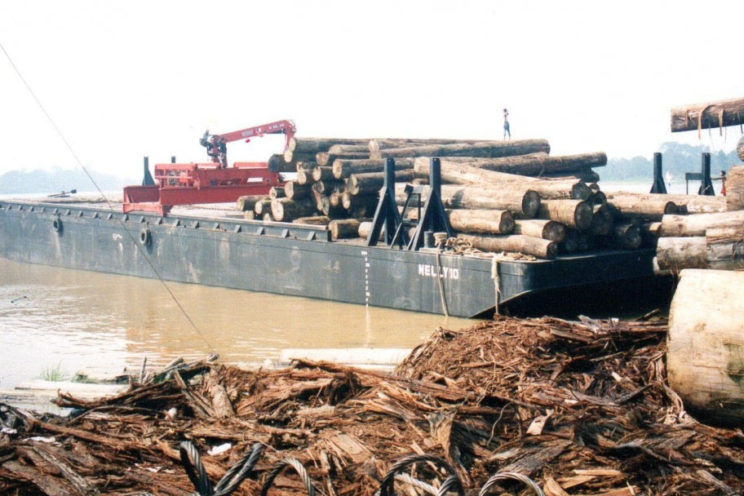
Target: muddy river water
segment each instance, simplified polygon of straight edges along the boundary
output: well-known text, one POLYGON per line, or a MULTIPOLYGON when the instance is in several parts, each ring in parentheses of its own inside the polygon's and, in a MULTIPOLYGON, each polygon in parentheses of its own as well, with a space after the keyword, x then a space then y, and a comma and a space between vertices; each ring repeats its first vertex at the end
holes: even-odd
POLYGON ((0 257, 0 389, 8 389, 23 381, 51 375, 69 377, 82 369, 96 375, 115 375, 127 368, 139 368, 144 356, 153 367, 164 364, 174 358, 201 359, 216 351, 225 363, 255 365, 277 360, 283 348, 330 348, 365 347, 398 348, 415 346, 438 327, 459 328, 475 323, 470 320, 284 296, 174 283, 167 284, 196 327, 191 324, 159 281, 11 262, 0 257))

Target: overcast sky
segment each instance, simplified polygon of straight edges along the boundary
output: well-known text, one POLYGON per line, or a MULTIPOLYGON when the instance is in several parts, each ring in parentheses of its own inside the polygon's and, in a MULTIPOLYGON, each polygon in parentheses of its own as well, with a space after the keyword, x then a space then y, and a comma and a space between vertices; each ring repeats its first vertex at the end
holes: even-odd
MULTIPOLYGON (((83 162, 89 169, 139 178, 143 154, 154 163, 176 155, 180 161, 203 161, 207 156, 197 142, 203 131, 225 132, 280 119, 294 119, 300 136, 502 138, 502 108, 509 107, 513 138, 548 138, 554 154, 605 151, 611 156, 653 155, 660 143, 675 139, 697 144, 697 133, 671 134, 668 113, 673 106, 744 97, 744 64, 740 62, 743 1, 403 1, 189 1, 1 0, 0 5, 0 41, 83 162)), ((0 174, 9 170, 77 166, 5 58, 0 52, 0 174)), ((266 159, 272 151, 281 151, 280 139, 229 148, 230 159, 266 159)), ((733 149, 741 131, 728 128, 725 138, 705 131, 701 142, 715 149, 733 149)))

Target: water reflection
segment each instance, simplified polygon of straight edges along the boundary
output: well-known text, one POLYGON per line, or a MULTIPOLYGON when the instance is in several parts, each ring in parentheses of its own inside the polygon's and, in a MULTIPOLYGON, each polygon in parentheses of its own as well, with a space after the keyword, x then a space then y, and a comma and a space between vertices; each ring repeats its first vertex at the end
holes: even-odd
POLYGON ((46 371, 55 369, 68 376, 81 369, 108 375, 119 373, 126 368, 139 367, 144 355, 153 366, 160 366, 179 356, 195 360, 216 351, 227 363, 256 364, 277 358, 281 349, 291 347, 313 348, 332 347, 413 347, 438 326, 457 328, 472 324, 469 320, 300 298, 173 283, 167 283, 196 326, 191 325, 159 281, 17 263, 0 258, 0 388, 7 388, 27 379, 40 377, 46 371))

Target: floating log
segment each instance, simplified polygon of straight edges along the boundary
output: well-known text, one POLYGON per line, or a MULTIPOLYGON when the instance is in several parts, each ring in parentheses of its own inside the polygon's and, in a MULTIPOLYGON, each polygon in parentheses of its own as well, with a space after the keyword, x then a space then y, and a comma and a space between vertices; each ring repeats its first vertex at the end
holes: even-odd
POLYGON ((263 195, 246 195, 238 198, 236 202, 236 207, 238 211, 253 211, 254 208, 257 201, 264 199, 266 197, 263 195))
POLYGON ((546 259, 554 258, 558 251, 557 243, 552 241, 534 237, 522 235, 488 236, 476 236, 464 234, 458 234, 456 238, 466 240, 470 242, 474 248, 484 251, 491 252, 511 252, 520 253, 546 259))
POLYGON ((255 202, 254 207, 255 218, 259 219, 263 218, 264 214, 269 213, 271 209, 271 203, 272 199, 269 197, 263 197, 255 202))
POLYGON ((705 236, 706 230, 717 227, 725 227, 731 225, 741 225, 744 221, 744 211, 730 211, 726 212, 705 214, 683 215, 665 215, 661 221, 661 226, 660 235, 666 237, 695 236, 705 236))
MULTIPOLYGON (((383 172, 386 160, 382 159, 348 160, 342 159, 338 159, 333 161, 332 169, 333 175, 336 179, 346 178, 353 174, 364 173, 383 172)), ((396 171, 413 168, 413 160, 409 159, 398 159, 395 161, 396 171)))
POLYGON ((358 233, 360 221, 356 219, 337 219, 332 221, 327 225, 331 234, 331 239, 335 240, 338 239, 358 237, 358 233))
POLYGON ((480 157, 498 157, 528 154, 538 152, 549 152, 550 148, 548 141, 541 139, 531 140, 497 141, 486 142, 431 145, 423 145, 386 149, 377 152, 370 158, 407 157, 444 157, 457 156, 480 157))
POLYGON ((467 210, 462 209, 448 211, 448 215, 450 224, 453 229, 460 232, 488 234, 508 234, 514 231, 514 220, 510 212, 506 210, 467 210))
POLYGON ((331 220, 328 216, 309 216, 307 217, 299 217, 292 220, 292 223, 300 224, 319 225, 328 225, 331 220))
POLYGON ((744 166, 736 166, 730 168, 725 184, 726 190, 726 207, 728 211, 744 210, 744 166))
POLYGON ((306 217, 315 213, 316 209, 314 203, 307 200, 293 200, 289 198, 280 198, 271 201, 271 214, 275 221, 282 222, 289 222, 298 217, 306 217))
POLYGON ((286 196, 285 191, 284 193, 284 188, 279 186, 275 186, 270 189, 269 193, 269 197, 272 199, 278 198, 282 198, 286 196))
POLYGON ((649 195, 651 198, 642 197, 619 193, 609 193, 607 197, 608 204, 613 212, 618 216, 629 218, 636 218, 654 221, 660 220, 664 215, 679 213, 679 208, 675 203, 664 198, 654 198, 652 197, 664 195, 649 195))
POLYGON ((310 197, 311 193, 311 185, 307 184, 300 184, 296 182, 287 182, 284 187, 285 193, 286 198, 293 200, 300 200, 305 199, 310 197))
POLYGON ((624 249, 638 249, 642 244, 642 240, 641 231, 639 225, 634 223, 622 223, 614 226, 613 231, 613 237, 618 246, 624 249))
POLYGON ((606 166, 607 156, 603 151, 583 154, 560 156, 551 156, 544 153, 526 154, 518 156, 495 158, 448 157, 442 160, 442 164, 447 162, 460 163, 467 163, 472 166, 494 171, 531 176, 537 176, 575 173, 596 167, 606 166))
POLYGON ((662 270, 667 270, 678 271, 685 268, 707 268, 706 240, 705 237, 697 237, 661 237, 658 239, 656 255, 658 267, 662 270))
POLYGON ((323 166, 317 165, 313 170, 312 175, 314 182, 325 181, 331 181, 336 179, 333 174, 333 171, 332 167, 323 166))
POLYGON ((705 270, 683 270, 680 275, 680 279, 670 307, 667 359, 668 383, 682 399, 687 409, 700 420, 739 427, 744 421, 744 391, 741 386, 744 376, 744 323, 739 310, 744 307, 744 272, 705 270))
POLYGON ((550 240, 559 243, 565 239, 566 233, 566 229, 563 224, 547 219, 524 219, 520 220, 515 220, 514 233, 550 240))
POLYGON ((580 231, 586 230, 591 227, 593 215, 593 206, 585 201, 577 200, 542 200, 540 209, 538 214, 540 218, 553 220, 564 224, 580 231))
MULTIPOLYGON (((541 201, 538 193, 528 189, 504 188, 500 189, 490 188, 477 188, 470 186, 464 186, 442 185, 441 189, 442 201, 446 208, 490 209, 507 210, 527 219, 536 217, 539 210, 541 201)), ((402 200, 400 204, 405 201, 405 195, 399 195, 396 189, 396 200, 402 200)))
MULTIPOLYGON (((384 181, 384 173, 365 173, 361 174, 352 174, 347 180, 347 190, 353 195, 361 195, 375 193, 382 188, 384 181)), ((415 177, 412 169, 395 171, 395 178, 396 182, 409 182, 415 177)))
POLYGON ((671 109, 671 131, 675 132, 688 131, 737 125, 741 125, 744 121, 744 98, 727 100, 682 106, 671 109))

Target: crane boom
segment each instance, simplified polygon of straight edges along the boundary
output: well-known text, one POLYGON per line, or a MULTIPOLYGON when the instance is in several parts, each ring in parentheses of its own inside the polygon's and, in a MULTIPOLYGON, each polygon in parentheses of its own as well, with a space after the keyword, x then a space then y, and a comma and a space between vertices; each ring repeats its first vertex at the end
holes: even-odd
POLYGON ((219 163, 222 168, 227 167, 226 144, 232 142, 244 139, 248 142, 252 137, 259 137, 269 134, 285 134, 285 149, 296 131, 294 123, 288 120, 281 120, 270 123, 221 134, 210 135, 208 131, 205 132, 200 141, 201 145, 207 147, 207 153, 213 162, 219 163))

